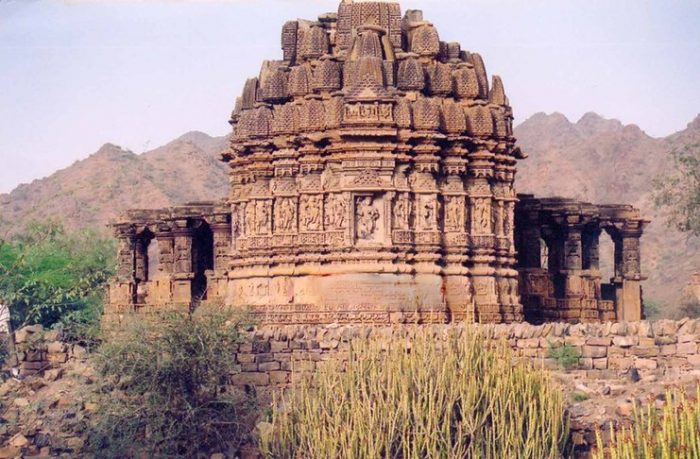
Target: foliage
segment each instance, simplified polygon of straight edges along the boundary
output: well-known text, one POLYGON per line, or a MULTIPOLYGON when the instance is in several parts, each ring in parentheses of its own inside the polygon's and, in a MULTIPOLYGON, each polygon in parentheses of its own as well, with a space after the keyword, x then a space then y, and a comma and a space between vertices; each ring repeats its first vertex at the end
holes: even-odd
POLYGON ((670 172, 654 179, 654 199, 657 206, 668 210, 667 220, 670 226, 694 236, 700 236, 700 144, 693 144, 678 150, 674 150, 671 154, 673 165, 670 172))
POLYGON ((616 433, 613 426, 610 426, 611 440, 609 448, 605 451, 601 433, 597 431, 597 444, 598 452, 594 455, 594 459, 663 459, 667 458, 688 459, 700 459, 700 386, 698 386, 695 401, 690 400, 682 391, 670 391, 666 393, 666 403, 661 413, 656 408, 653 403, 642 407, 635 405, 632 425, 616 433))
POLYGON ((116 251, 112 240, 103 236, 92 230, 69 233, 56 223, 31 225, 23 235, 10 240, 0 240, 0 301, 10 306, 12 320, 15 327, 38 323, 48 328, 62 321, 70 327, 74 321, 82 322, 99 317, 104 293, 103 287, 114 272, 116 251))
POLYGON ((428 332, 416 329, 408 350, 406 340, 395 340, 384 344, 364 341, 351 343, 350 359, 345 363, 331 360, 312 376, 302 379, 289 395, 276 398, 271 416, 271 424, 261 431, 261 448, 267 458, 453 458, 560 458, 567 442, 568 424, 563 398, 545 373, 522 362, 514 362, 510 350, 503 344, 489 348, 479 334, 449 335, 438 339, 428 332))
POLYGON ((679 319, 686 318, 684 317, 692 318, 696 318, 700 317, 700 301, 697 299, 684 299, 681 303, 677 314, 679 319))
POLYGON ((233 370, 235 346, 239 339, 238 324, 229 314, 200 308, 194 315, 173 313, 149 320, 137 319, 128 320, 123 330, 101 346, 95 356, 95 365, 106 387, 117 387, 114 391, 106 391, 98 404, 97 422, 91 428, 90 445, 97 457, 163 457, 194 457, 201 451, 234 449, 244 440, 244 434, 251 431, 250 420, 254 412, 251 401, 242 394, 238 394, 226 388, 233 370))
POLYGON ((560 346, 555 346, 551 341, 548 345, 548 354, 549 358, 554 359, 561 368, 568 370, 575 368, 578 364, 580 356, 580 353, 577 348, 568 344, 564 344, 560 346))
POLYGON ((656 301, 652 301, 646 300, 644 303, 644 312, 647 320, 658 320, 664 318, 663 316, 666 311, 663 310, 656 301))

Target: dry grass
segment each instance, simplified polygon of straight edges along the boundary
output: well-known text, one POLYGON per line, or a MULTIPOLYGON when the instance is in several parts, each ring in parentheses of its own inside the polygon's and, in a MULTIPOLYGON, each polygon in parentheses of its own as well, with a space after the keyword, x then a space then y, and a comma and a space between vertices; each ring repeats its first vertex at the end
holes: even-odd
POLYGON ((666 397, 667 402, 661 412, 652 403, 643 407, 635 406, 632 425, 616 432, 611 424, 611 441, 609 447, 605 450, 601 433, 597 432, 598 453, 594 457, 600 459, 700 459, 700 386, 698 386, 695 401, 690 400, 682 391, 673 391, 667 392, 666 397))
POLYGON ((557 391, 544 371, 513 360, 510 351, 505 345, 488 348, 481 336, 467 333, 438 338, 416 328, 410 342, 397 340, 383 346, 373 342, 353 343, 349 360, 344 363, 329 361, 316 375, 304 379, 288 396, 278 397, 274 405, 269 428, 261 432, 261 448, 266 457, 275 458, 497 458, 511 457, 540 459, 562 457, 567 442, 568 425, 563 394, 557 391))

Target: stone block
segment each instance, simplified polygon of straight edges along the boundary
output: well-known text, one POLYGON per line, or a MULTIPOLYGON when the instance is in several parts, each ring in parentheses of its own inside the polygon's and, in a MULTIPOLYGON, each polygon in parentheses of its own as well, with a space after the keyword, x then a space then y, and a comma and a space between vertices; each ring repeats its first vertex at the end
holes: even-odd
POLYGON ((274 354, 270 353, 260 353, 255 356, 255 361, 258 363, 262 363, 274 361, 274 354))
POLYGON ((637 358, 634 362, 634 367, 640 370, 653 370, 657 369, 658 365, 657 361, 655 359, 641 358, 637 358))
POLYGON ((659 348, 655 346, 653 347, 643 347, 635 346, 630 349, 631 354, 640 357, 655 357, 659 355, 659 348))
POLYGON ((47 346, 47 352, 51 354, 61 353, 65 353, 66 351, 66 346, 64 343, 57 341, 52 341, 54 342, 50 342, 47 346))
POLYGON ((232 380, 233 385, 238 386, 250 385, 259 386, 265 386, 269 385, 270 377, 267 373, 250 372, 248 373, 244 373, 233 375, 232 380))
POLYGON ((615 346, 624 347, 622 348, 635 346, 638 342, 638 337, 634 336, 614 336, 613 339, 613 343, 615 346))
POLYGON ((242 363, 241 366, 241 370, 244 372, 257 372, 258 370, 258 364, 254 362, 249 362, 251 363, 242 363))
POLYGON ((593 359, 593 368, 599 370, 603 370, 608 368, 608 359, 606 358, 597 358, 593 359))
POLYGON ((700 355, 688 355, 687 358, 687 362, 692 366, 698 368, 700 368, 700 355))
POLYGON ((603 346, 591 346, 587 345, 582 347, 582 357, 587 358, 602 358, 607 356, 607 347, 603 346))
POLYGON ((287 341, 272 341, 270 344, 271 348, 271 352, 275 353, 289 350, 289 342, 287 341))
POLYGON ((677 345, 677 353, 681 355, 696 354, 698 353, 698 345, 694 342, 682 342, 677 345))
POLYGON ((269 361, 271 362, 267 362, 258 364, 258 370, 262 372, 265 372, 279 370, 281 367, 280 362, 274 361, 269 361))
POLYGON ((278 385, 288 384, 290 381, 290 371, 271 371, 269 375, 270 377, 270 383, 278 385))
POLYGON ((566 336, 564 339, 565 344, 572 346, 582 346, 586 343, 586 338, 582 336, 566 336))
POLYGON ((586 339, 586 344, 592 346, 610 346, 612 342, 612 338, 608 337, 590 337, 586 339))
POLYGON ((585 370, 589 370, 593 369, 593 359, 591 358, 579 358, 579 361, 578 368, 585 370))
POLYGON ((59 353, 57 354, 48 354, 48 362, 53 363, 51 364, 59 363, 63 363, 67 362, 68 358, 68 354, 66 353, 59 353))
POLYGON ((674 344, 667 344, 669 345, 664 345, 660 346, 660 353, 662 356, 666 356, 675 355, 677 351, 677 346, 674 344))
POLYGON ((632 367, 633 361, 632 357, 610 356, 608 359, 608 368, 616 370, 627 370, 632 367))
POLYGON ((696 334, 684 334, 678 336, 678 343, 680 343, 695 342, 700 340, 700 337, 696 334))
POLYGON ((315 362, 307 360, 303 360, 301 361, 294 361, 292 365, 293 371, 296 372, 310 372, 315 370, 315 362))
POLYGON ((253 354, 246 354, 241 353, 237 354, 237 362, 242 364, 245 363, 251 363, 255 361, 255 355, 253 354))

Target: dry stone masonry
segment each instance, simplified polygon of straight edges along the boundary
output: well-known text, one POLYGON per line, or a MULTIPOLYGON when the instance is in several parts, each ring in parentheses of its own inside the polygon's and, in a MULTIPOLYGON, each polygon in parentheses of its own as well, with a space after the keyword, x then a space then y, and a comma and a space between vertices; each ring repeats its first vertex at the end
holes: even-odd
POLYGON ((112 284, 104 323, 117 323, 125 312, 147 313, 170 307, 186 310, 202 303, 216 303, 250 311, 267 324, 511 322, 637 320, 642 318, 639 240, 646 222, 629 206, 598 206, 566 200, 538 200, 531 196, 517 196, 514 185, 517 161, 527 157, 516 145, 512 130, 512 111, 500 77, 488 78, 482 56, 462 49, 459 43, 442 41, 435 26, 414 9, 402 14, 398 2, 342 1, 337 12, 323 15, 315 21, 299 20, 286 23, 282 29, 282 59, 265 61, 258 76, 247 81, 232 114, 233 137, 221 159, 230 166, 231 190, 229 198, 220 203, 197 203, 169 209, 129 212, 113 224, 119 241, 119 274, 112 284), (597 237, 603 229, 615 238, 617 274, 610 284, 600 282, 597 237), (539 252, 549 250, 546 264, 539 252))

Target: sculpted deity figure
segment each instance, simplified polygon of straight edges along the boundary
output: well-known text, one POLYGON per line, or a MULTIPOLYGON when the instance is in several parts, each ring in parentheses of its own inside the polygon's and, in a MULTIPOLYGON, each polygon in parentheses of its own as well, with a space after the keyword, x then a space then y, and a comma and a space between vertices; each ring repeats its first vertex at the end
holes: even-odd
POLYGON ((483 200, 478 200, 475 204, 475 213, 476 217, 475 220, 478 226, 478 230, 484 233, 490 233, 491 223, 491 218, 488 200, 483 200))
POLYGON ((380 216, 378 209, 373 204, 373 199, 370 197, 364 197, 358 201, 356 219, 357 217, 357 235, 359 239, 367 240, 372 238, 376 230, 377 221, 379 220, 380 216))
POLYGON ((305 229, 313 231, 322 229, 321 219, 322 209, 321 211, 322 199, 322 195, 311 195, 306 197, 305 195, 303 207, 304 212, 303 225, 305 229))
POLYGON ((423 225, 425 230, 434 230, 436 225, 436 214, 437 216, 436 207, 436 202, 434 198, 429 198, 424 201, 422 211, 423 225))
POLYGON ((242 223, 241 206, 237 205, 232 206, 232 234, 234 238, 238 238, 241 234, 242 227, 242 223))
POLYGON ((277 209, 276 223, 278 230, 285 232, 293 231, 296 218, 296 207, 293 199, 286 198, 280 200, 277 209))
POLYGON ((328 227, 334 229, 342 229, 346 228, 348 207, 346 201, 342 195, 335 194, 330 196, 328 206, 326 218, 328 227))
POLYGON ((404 230, 408 230, 409 228, 410 202, 407 194, 401 194, 396 198, 394 206, 394 225, 395 229, 404 230))
POLYGON ((244 231, 249 237, 253 233, 255 226, 255 201, 249 201, 246 206, 245 211, 244 231))
POLYGON ((447 199, 446 207, 445 212, 445 225, 446 229, 455 230, 460 230, 460 198, 456 197, 452 197, 447 199))
POLYGON ((256 221, 258 234, 265 234, 269 232, 270 211, 269 210, 268 202, 264 201, 258 201, 257 205, 256 214, 257 219, 256 221))

